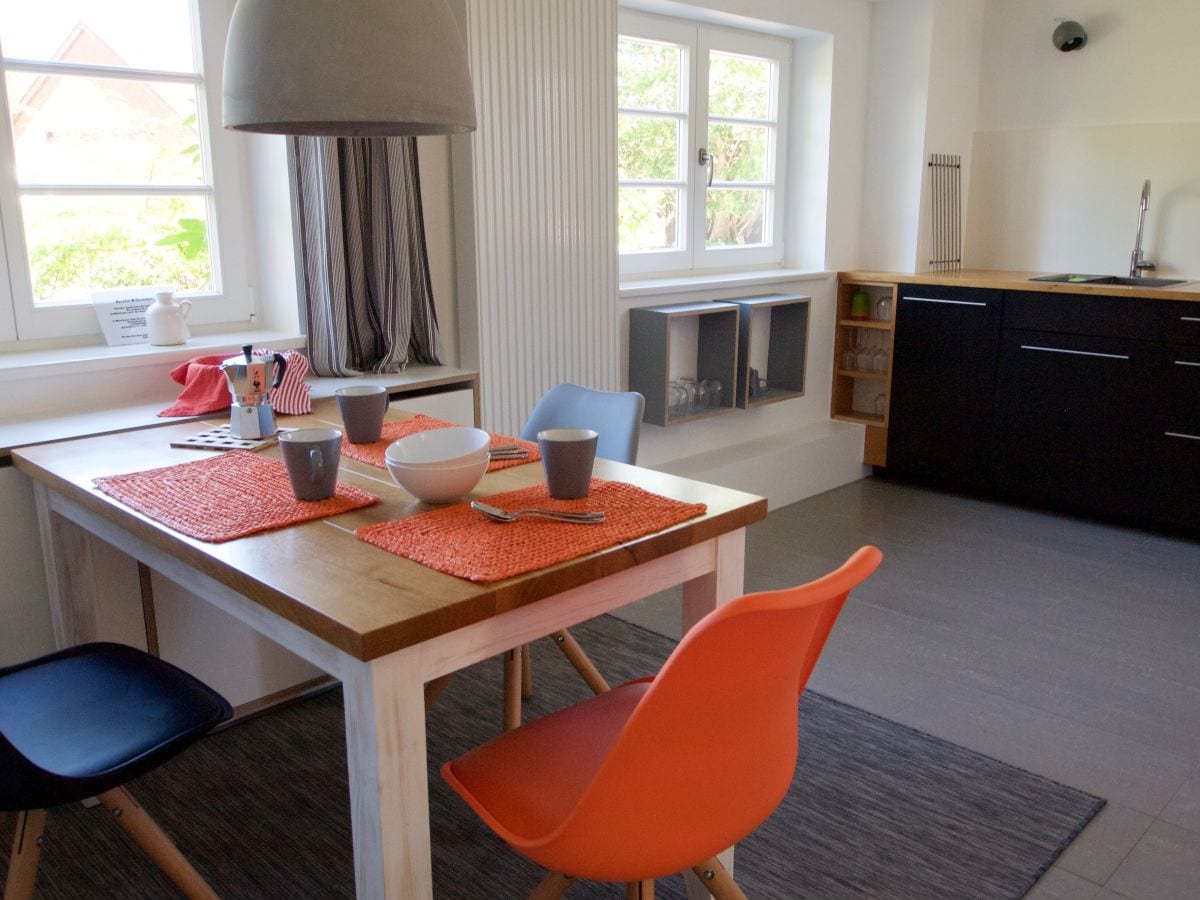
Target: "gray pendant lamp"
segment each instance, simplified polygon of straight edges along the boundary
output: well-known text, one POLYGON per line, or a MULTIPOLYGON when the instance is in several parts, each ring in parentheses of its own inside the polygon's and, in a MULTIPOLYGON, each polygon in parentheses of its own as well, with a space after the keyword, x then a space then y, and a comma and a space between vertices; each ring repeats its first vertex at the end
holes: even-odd
POLYGON ((461 133, 475 130, 476 118, 465 43, 446 0, 237 0, 228 33, 223 76, 223 124, 227 129, 278 134, 332 136, 396 136, 461 133))

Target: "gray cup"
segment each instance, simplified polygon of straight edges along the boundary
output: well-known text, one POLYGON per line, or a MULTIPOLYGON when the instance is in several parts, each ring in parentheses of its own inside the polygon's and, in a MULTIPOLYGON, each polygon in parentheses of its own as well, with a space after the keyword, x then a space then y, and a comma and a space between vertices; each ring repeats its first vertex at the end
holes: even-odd
POLYGON ((347 438, 352 443, 358 444, 376 442, 380 439, 384 416, 389 404, 387 388, 380 385, 361 385, 337 389, 335 393, 347 438))
POLYGON ((281 433, 278 438, 283 458, 291 483, 293 496, 299 500, 324 500, 335 494, 340 458, 342 431, 332 428, 302 429, 281 433))
POLYGON ((550 496, 557 499, 574 499, 587 497, 597 447, 598 435, 593 429, 548 429, 538 433, 537 438, 545 472, 550 496))

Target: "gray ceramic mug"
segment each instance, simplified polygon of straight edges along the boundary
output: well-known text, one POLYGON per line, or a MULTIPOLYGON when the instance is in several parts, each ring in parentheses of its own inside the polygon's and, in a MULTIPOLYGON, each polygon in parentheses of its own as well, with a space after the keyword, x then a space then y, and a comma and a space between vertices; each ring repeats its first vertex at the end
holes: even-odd
POLYGON ((387 388, 380 385, 359 385, 337 389, 335 393, 347 438, 352 443, 358 444, 375 442, 380 439, 384 416, 389 404, 387 388))
POLYGON ((342 435, 340 430, 332 428, 302 429, 281 433, 278 438, 284 462, 291 484, 293 496, 299 500, 322 500, 333 496, 336 490, 342 435))
POLYGON ((537 436, 550 496, 557 499, 579 499, 588 495, 598 439, 598 434, 594 430, 561 428, 541 431, 537 436))

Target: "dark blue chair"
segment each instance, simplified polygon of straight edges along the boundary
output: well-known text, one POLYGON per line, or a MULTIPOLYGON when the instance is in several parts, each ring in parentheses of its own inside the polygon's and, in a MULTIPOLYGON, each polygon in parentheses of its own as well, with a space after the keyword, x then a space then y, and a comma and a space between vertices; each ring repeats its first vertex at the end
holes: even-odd
MULTIPOLYGON (((539 431, 554 428, 582 428, 597 431, 597 456, 622 463, 635 464, 645 400, 638 392, 612 392, 588 388, 564 382, 547 391, 535 406, 520 434, 521 439, 535 441, 539 431)), ((504 718, 506 731, 520 725, 522 696, 529 697, 532 692, 532 677, 528 644, 505 653, 505 705, 504 718)), ((609 690, 609 685, 571 634, 565 628, 550 636, 592 690, 598 694, 609 690)))
POLYGON ((232 711, 225 699, 188 673, 133 647, 110 643, 88 643, 0 669, 0 810, 19 813, 5 891, 5 900, 30 898, 35 883, 46 808, 97 797, 126 831, 189 898, 217 897, 157 824, 122 786, 171 759, 231 716, 232 711))

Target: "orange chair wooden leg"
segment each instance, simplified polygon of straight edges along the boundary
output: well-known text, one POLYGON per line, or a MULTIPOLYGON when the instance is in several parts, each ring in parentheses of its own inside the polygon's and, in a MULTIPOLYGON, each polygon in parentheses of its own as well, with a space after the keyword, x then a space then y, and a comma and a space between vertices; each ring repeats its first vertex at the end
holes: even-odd
POLYGON ((532 697, 533 692, 531 652, 529 643, 521 646, 522 691, 522 695, 524 699, 528 699, 532 697))
POLYGON ((654 896, 654 880, 643 880, 643 881, 627 883, 626 890, 626 900, 653 900, 654 896))
POLYGON ((8 875, 5 883, 4 900, 27 900, 32 897, 40 854, 41 839, 45 821, 45 809, 18 811, 8 875))
POLYGON ((563 873, 549 872, 530 895, 529 900, 557 900, 562 897, 574 882, 574 877, 563 873))
POLYGON ((713 857, 693 867, 692 870, 699 879, 702 884, 716 900, 747 900, 746 896, 738 886, 728 871, 717 858, 713 857))
POLYGON ((432 680, 424 685, 424 704, 427 712, 453 678, 453 673, 449 673, 432 680))
POLYGON ((503 657, 504 675, 504 731, 513 730, 521 724, 521 653, 519 647, 506 652, 503 657))
POLYGON ((565 630, 561 630, 552 634, 553 640, 595 694, 601 694, 611 690, 609 685, 575 639, 565 630))
POLYGON ((192 900, 219 900, 218 896, 180 852, 168 836, 125 789, 118 787, 100 794, 99 798, 120 825, 134 840, 154 863, 192 900))

